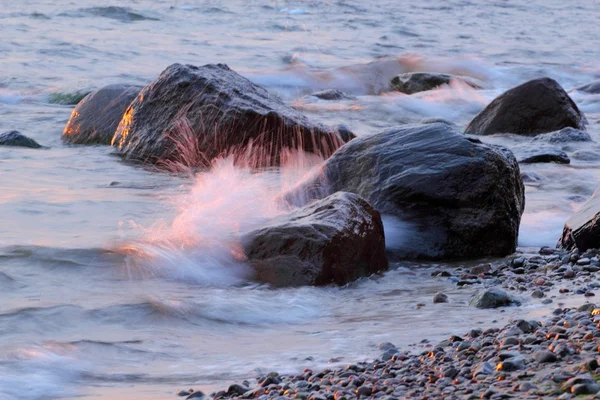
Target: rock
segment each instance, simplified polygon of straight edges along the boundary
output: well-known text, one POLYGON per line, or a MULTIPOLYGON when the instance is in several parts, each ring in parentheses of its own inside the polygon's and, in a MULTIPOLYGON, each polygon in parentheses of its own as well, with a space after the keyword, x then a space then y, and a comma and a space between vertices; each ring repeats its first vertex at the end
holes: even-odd
POLYGON ((189 399, 197 399, 205 397, 204 393, 198 390, 199 391, 195 391, 192 393, 187 397, 186 396, 186 400, 189 399))
POLYGON ((439 292, 435 294, 433 298, 433 303, 447 303, 448 301, 448 297, 446 294, 439 292))
POLYGON ((254 270, 256 280, 277 287, 312 285, 344 284, 389 268, 385 252, 385 244, 383 227, 379 213, 357 194, 338 192, 326 198, 271 221, 267 225, 244 236, 242 241, 249 262, 254 270))
POLYGON ((316 97, 323 100, 356 100, 356 97, 348 94, 336 89, 328 89, 312 93, 311 96, 316 97))
POLYGON ((451 83, 451 81, 455 80, 468 85, 476 89, 482 89, 472 78, 438 73, 418 72, 410 72, 408 73, 401 74, 391 79, 391 89, 397 91, 407 94, 413 94, 419 92, 431 90, 443 85, 447 85, 451 83))
POLYGON ((186 390, 180 390, 177 392, 177 396, 183 397, 184 396, 188 396, 193 392, 190 392, 186 390))
POLYGON ((600 247, 600 191, 596 190, 590 199, 589 199, 580 207, 579 211, 575 212, 566 222, 564 226, 562 236, 559 240, 558 247, 569 250, 578 249, 582 252, 592 248, 596 248, 600 247))
POLYGON ((532 142, 545 142, 555 144, 562 144, 572 142, 591 142, 592 139, 588 132, 570 127, 569 127, 553 132, 539 135, 533 138, 532 142))
POLYGON ((575 90, 588 93, 591 94, 600 94, 600 80, 579 87, 575 89, 575 90))
POLYGON ((545 295, 542 290, 536 289, 531 294, 532 297, 535 298, 543 298, 545 295))
POLYGON ((580 150, 573 152, 572 157, 574 159, 580 160, 583 161, 596 161, 600 160, 600 153, 588 150, 580 150))
POLYGON ((357 138, 340 148, 323 166, 319 175, 311 177, 283 197, 290 203, 299 204, 340 190, 356 193, 366 198, 380 213, 395 216, 411 226, 406 235, 399 235, 395 241, 390 237, 386 238, 390 252, 397 258, 423 258, 432 259, 473 258, 487 256, 505 256, 515 251, 520 220, 524 205, 523 186, 517 162, 511 152, 501 147, 474 142, 454 131, 446 124, 437 123, 424 125, 405 125, 371 136, 357 138))
POLYGON ((512 358, 506 359, 506 360, 498 364, 497 369, 497 370, 505 372, 512 372, 520 370, 525 369, 525 363, 522 357, 514 357, 512 358))
POLYGON ((382 351, 386 351, 392 349, 398 350, 397 349, 397 347, 393 344, 389 342, 385 342, 378 345, 378 349, 382 351))
POLYGON ((514 153, 519 163, 546 163, 551 162, 563 164, 569 164, 570 160, 566 153, 558 149, 548 146, 541 146, 537 145, 533 146, 529 145, 523 145, 521 146, 517 146, 511 149, 514 153))
POLYGON ((542 363, 550 363, 555 362, 558 360, 557 356, 553 353, 549 351, 545 350, 541 350, 534 353, 533 357, 537 362, 542 363))
POLYGON ((595 394, 599 392, 600 390, 600 385, 593 383, 582 383, 584 384, 579 384, 572 386, 571 391, 574 395, 578 396, 580 395, 595 394))
POLYGON ((41 148, 42 146, 33 139, 29 138, 17 131, 10 131, 0 134, 0 146, 22 147, 31 148, 41 148))
POLYGON ((380 357, 382 361, 386 361, 391 360, 396 354, 400 354, 399 353, 398 349, 394 348, 387 349, 389 350, 384 351, 380 357))
POLYGON ((507 306, 511 305, 512 303, 516 303, 514 299, 501 289, 495 288, 488 288, 490 289, 479 290, 471 299, 468 305, 478 308, 486 309, 491 308, 495 308, 507 306))
POLYGON ((119 84, 114 84, 103 87, 89 94, 80 101, 72 112, 70 118, 65 127, 61 139, 68 143, 90 145, 97 144, 110 145, 117 127, 130 104, 136 98, 142 87, 133 85, 119 84))
POLYGON ((528 136, 536 136, 537 134, 557 131, 567 127, 585 130, 584 124, 585 118, 574 102, 555 80, 548 78, 541 78, 532 80, 511 89, 502 94, 495 99, 468 124, 465 133, 472 134, 489 135, 497 133, 510 133, 528 136))
POLYGON ((250 388, 237 384, 234 384, 230 385, 227 391, 227 394, 231 395, 242 396, 242 395, 250 390, 250 388))
POLYGON ((156 164, 165 168, 209 166, 213 159, 221 156, 232 155, 236 162, 255 167, 279 165, 289 149, 299 149, 325 157, 329 156, 344 143, 339 134, 325 127, 312 123, 302 114, 283 103, 280 99, 221 64, 198 67, 190 65, 172 64, 157 79, 141 91, 123 117, 115 133, 112 144, 117 147, 124 158, 156 164))

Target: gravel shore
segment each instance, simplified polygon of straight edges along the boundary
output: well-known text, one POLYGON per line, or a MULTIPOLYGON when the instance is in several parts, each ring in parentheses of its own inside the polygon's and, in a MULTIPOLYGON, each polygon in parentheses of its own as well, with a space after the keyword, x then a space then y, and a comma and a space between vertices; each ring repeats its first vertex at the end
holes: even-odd
MULTIPOLYGON (((492 308, 519 304, 523 301, 550 304, 557 298, 571 297, 578 307, 562 308, 563 304, 557 302, 554 311, 542 321, 522 319, 512 321, 501 329, 471 329, 461 336, 453 336, 437 344, 426 344, 426 349, 419 354, 396 348, 392 343, 380 343, 381 357, 373 362, 361 362, 334 370, 305 370, 299 375, 281 375, 275 372, 233 385, 209 396, 216 399, 242 398, 267 400, 281 398, 328 400, 379 398, 383 400, 400 399, 541 399, 564 399, 579 398, 600 399, 600 370, 598 362, 600 331, 600 311, 593 302, 596 290, 600 287, 600 250, 591 250, 581 255, 576 251, 570 253, 542 247, 537 254, 524 253, 499 261, 432 272, 432 279, 452 279, 458 286, 477 285, 481 287, 471 302, 471 307, 492 308)), ((193 398, 205 397, 200 391, 182 390, 177 395, 193 398)), ((449 301, 447 295, 438 292, 432 303, 449 301)))

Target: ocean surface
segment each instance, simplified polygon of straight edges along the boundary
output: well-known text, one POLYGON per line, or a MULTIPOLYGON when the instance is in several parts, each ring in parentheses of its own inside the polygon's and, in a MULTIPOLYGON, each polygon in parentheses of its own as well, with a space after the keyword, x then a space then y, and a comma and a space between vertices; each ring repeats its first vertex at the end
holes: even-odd
MULTIPOLYGON (((551 76, 567 90, 600 79, 600 55, 597 50, 599 12, 597 1, 517 0, 505 1, 431 0, 405 1, 133 0, 129 1, 1 0, 0 15, 0 132, 16 129, 48 147, 36 150, 0 147, 0 399, 100 398, 105 399, 169 399, 179 389, 192 387, 207 391, 272 370, 287 372, 377 358, 377 344, 388 341, 408 349, 420 349, 422 339, 435 340, 479 326, 495 326, 512 317, 545 312, 525 297, 523 306, 494 314, 469 308, 467 302, 474 289, 457 289, 451 280, 430 277, 432 269, 457 267, 448 265, 397 263, 389 273, 340 288, 267 289, 246 281, 246 267, 231 257, 240 231, 256 226, 278 213, 275 198, 323 160, 301 155, 280 170, 256 173, 235 168, 229 159, 219 160, 211 170, 191 176, 160 173, 122 162, 109 147, 84 147, 64 145, 59 138, 74 106, 61 104, 70 97, 112 83, 147 84, 171 63, 223 63, 277 94, 318 122, 346 125, 358 135, 370 135, 391 126, 434 118, 449 120, 461 130, 490 100, 510 87, 536 77, 551 76), (404 71, 437 71, 471 76, 484 83, 483 91, 456 85, 410 96, 385 92, 390 78, 404 71), (357 98, 332 103, 306 95, 327 87, 344 90, 357 98), (449 294, 452 302, 434 306, 430 301, 437 290, 449 294)), ((600 184, 600 96, 572 91, 571 96, 586 115, 594 142, 564 147, 568 154, 587 151, 587 161, 573 157, 570 165, 533 164, 520 167, 527 174, 526 201, 519 242, 523 248, 556 244, 565 220, 600 184)), ((386 217, 386 236, 411 235, 410 228, 386 217)), ((503 136, 482 139, 512 147, 529 139, 503 136)))

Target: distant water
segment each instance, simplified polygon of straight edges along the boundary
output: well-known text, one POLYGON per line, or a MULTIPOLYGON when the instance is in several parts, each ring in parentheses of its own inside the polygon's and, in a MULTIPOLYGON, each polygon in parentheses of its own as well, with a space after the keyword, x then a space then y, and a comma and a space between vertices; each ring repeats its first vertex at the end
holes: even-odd
MULTIPOLYGON (((192 177, 157 173, 122 163, 109 148, 66 146, 59 139, 73 106, 63 104, 89 90, 115 82, 146 84, 171 63, 224 63, 277 94, 315 120, 333 125, 343 123, 359 135, 368 135, 394 125, 442 117, 461 128, 492 99, 506 89, 531 78, 550 75, 568 90, 600 78, 600 64, 596 41, 599 12, 595 1, 522 0, 481 2, 464 0, 374 1, 229 1, 139 0, 134 2, 22 0, 2 3, 0 15, 0 132, 16 129, 51 148, 39 150, 0 148, 0 399, 97 398, 173 398, 175 388, 221 387, 264 370, 288 371, 377 357, 376 344, 387 340, 406 347, 425 337, 435 340, 480 324, 496 325, 514 314, 536 310, 526 301, 525 310, 513 309, 501 317, 466 308, 471 289, 457 289, 450 281, 429 278, 434 265, 399 264, 382 277, 360 281, 347 288, 313 288, 270 290, 246 282, 246 267, 234 257, 239 233, 280 212, 274 198, 320 161, 301 157, 281 170, 257 174, 234 168, 228 160, 221 160, 212 171, 192 177), (484 91, 457 85, 410 96, 382 92, 393 74, 414 70, 437 71, 471 76, 483 82, 484 91), (329 103, 305 96, 313 91, 330 88, 345 90, 357 99, 329 103), (440 289, 451 295, 452 303, 433 307, 431 296, 440 289)), ((571 166, 544 164, 521 166, 529 176, 520 240, 522 246, 554 245, 568 216, 600 185, 600 161, 573 160, 571 166)), ((600 96, 573 92, 573 98, 589 120, 588 130, 597 143, 600 139, 600 96)), ((386 234, 399 238, 410 233, 410 227, 386 217, 386 234)), ((566 147, 568 155, 580 149, 600 152, 598 143, 566 147)), ((482 140, 512 146, 524 139, 495 137, 482 140)))

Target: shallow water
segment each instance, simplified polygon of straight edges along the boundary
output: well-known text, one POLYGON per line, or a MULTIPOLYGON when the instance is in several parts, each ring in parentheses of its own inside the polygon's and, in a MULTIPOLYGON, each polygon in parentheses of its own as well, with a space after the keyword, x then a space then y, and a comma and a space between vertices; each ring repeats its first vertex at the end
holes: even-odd
MULTIPOLYGON (((472 289, 458 289, 449 281, 430 277, 432 265, 397 264, 390 273, 343 288, 269 290, 246 283, 245 267, 232 255, 238 234, 281 212, 276 205, 276 197, 320 161, 300 156, 283 169, 258 174, 234 168, 228 160, 221 160, 212 171, 192 177, 159 173, 123 163, 108 148, 65 146, 59 138, 73 106, 52 104, 54 98, 119 82, 145 84, 171 63, 223 63, 276 93, 314 119, 332 125, 343 124, 363 136, 394 125, 441 117, 462 127, 496 95, 525 80, 545 75, 557 79, 567 90, 600 78, 600 66, 594 39, 599 12, 594 1, 519 0, 486 2, 460 0, 380 1, 219 1, 139 0, 135 2, 24 0, 3 4, 0 19, 0 131, 17 129, 50 148, 39 150, 0 148, 0 398, 171 398, 176 387, 221 387, 269 368, 287 371, 377 357, 377 343, 388 341, 407 347, 425 337, 436 340, 452 333, 461 333, 477 324, 497 325, 514 315, 544 312, 531 302, 495 315, 465 307, 472 289), (410 96, 382 92, 392 75, 412 69, 466 74, 484 82, 484 91, 454 86, 410 96), (337 88, 355 95, 356 99, 329 103, 304 95, 325 88, 337 88), (451 303, 432 307, 431 296, 441 289, 450 295, 451 303)), ((572 158, 571 165, 539 164, 521 166, 531 178, 526 184, 526 208, 519 241, 522 246, 555 245, 567 217, 600 185, 600 162, 572 158)), ((597 143, 571 144, 564 149, 571 156, 577 149, 600 153, 600 95, 571 94, 589 121, 588 130, 597 143)), ((528 140, 498 135, 482 140, 512 147, 528 140)), ((386 218, 387 235, 409 235, 411 229, 386 218)))

